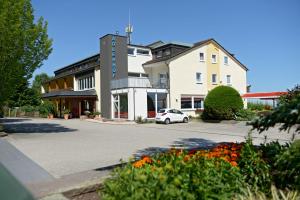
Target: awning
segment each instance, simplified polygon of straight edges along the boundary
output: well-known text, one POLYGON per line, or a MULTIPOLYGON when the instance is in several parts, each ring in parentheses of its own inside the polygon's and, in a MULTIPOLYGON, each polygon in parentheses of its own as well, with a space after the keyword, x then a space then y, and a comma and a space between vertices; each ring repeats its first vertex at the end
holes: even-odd
POLYGON ((276 99, 283 95, 287 94, 287 92, 260 92, 258 93, 247 93, 243 95, 242 94, 242 98, 252 98, 267 99, 276 99))

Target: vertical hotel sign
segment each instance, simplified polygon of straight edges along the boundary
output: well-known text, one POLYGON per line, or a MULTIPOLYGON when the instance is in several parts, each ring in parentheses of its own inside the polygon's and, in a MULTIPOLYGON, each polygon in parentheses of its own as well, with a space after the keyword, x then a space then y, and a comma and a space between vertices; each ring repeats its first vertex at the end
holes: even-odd
POLYGON ((116 45, 116 38, 113 34, 112 38, 112 42, 111 40, 112 44, 112 78, 115 78, 116 74, 116 47, 115 49, 116 45))

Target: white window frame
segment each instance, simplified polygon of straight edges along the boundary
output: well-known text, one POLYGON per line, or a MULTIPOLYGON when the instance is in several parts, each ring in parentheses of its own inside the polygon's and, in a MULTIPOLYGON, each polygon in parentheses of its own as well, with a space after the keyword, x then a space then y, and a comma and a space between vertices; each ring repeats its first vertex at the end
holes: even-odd
POLYGON ((211 62, 214 64, 218 63, 217 62, 217 54, 211 54, 211 62), (213 56, 215 56, 215 60, 214 62, 213 56))
POLYGON ((194 111, 198 109, 202 110, 203 108, 204 110, 204 98, 202 97, 197 96, 199 95, 182 95, 180 99, 180 110, 183 111, 194 111), (181 99, 184 98, 191 98, 191 108, 181 108, 181 99), (202 99, 201 102, 201 108, 195 108, 195 101, 194 103, 195 98, 199 98, 202 99))
POLYGON ((205 53, 204 52, 200 52, 199 54, 199 58, 200 62, 205 62, 205 53), (203 59, 201 59, 201 54, 203 54, 203 59))
POLYGON ((230 75, 226 75, 226 81, 227 85, 231 85, 232 83, 232 79, 231 81, 232 76, 230 75), (228 79, 228 78, 229 78, 230 79, 228 79), (229 80, 229 83, 228 81, 229 80))
POLYGON ((95 88, 95 79, 93 74, 88 74, 90 75, 87 75, 80 77, 77 79, 78 85, 78 86, 77 90, 79 91, 90 90, 95 88))
POLYGON ((229 57, 228 56, 224 56, 224 65, 229 65, 229 57), (225 62, 225 58, 227 58, 227 62, 225 62))
POLYGON ((211 79, 212 84, 217 84, 217 74, 216 74, 212 74, 211 79), (213 79, 214 75, 215 75, 215 81, 213 81, 213 79))
POLYGON ((196 72, 196 83, 198 84, 202 84, 202 73, 200 72, 196 72), (198 74, 200 74, 200 79, 198 79, 198 74))

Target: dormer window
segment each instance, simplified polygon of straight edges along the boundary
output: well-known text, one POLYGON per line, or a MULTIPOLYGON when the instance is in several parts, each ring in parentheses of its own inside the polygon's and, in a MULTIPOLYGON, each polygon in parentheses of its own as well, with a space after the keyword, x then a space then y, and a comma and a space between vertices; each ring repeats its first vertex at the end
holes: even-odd
POLYGON ((157 52, 156 58, 158 58, 162 57, 162 51, 161 50, 157 52))
POLYGON ((167 56, 171 55, 171 53, 170 49, 167 49, 164 51, 164 55, 167 56))

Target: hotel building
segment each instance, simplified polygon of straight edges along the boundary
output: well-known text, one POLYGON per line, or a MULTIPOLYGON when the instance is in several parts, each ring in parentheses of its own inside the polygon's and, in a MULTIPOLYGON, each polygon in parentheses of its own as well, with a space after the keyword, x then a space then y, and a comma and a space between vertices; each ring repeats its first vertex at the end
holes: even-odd
POLYGON ((192 44, 173 42, 166 43, 162 41, 158 41, 148 45, 140 45, 128 44, 127 37, 118 35, 109 34, 100 38, 100 53, 64 67, 55 71, 55 77, 49 81, 44 83, 42 88, 43 98, 51 100, 55 103, 58 115, 61 116, 64 109, 69 109, 74 117, 78 117, 88 111, 97 111, 101 112, 102 117, 109 119, 123 119, 134 120, 140 116, 143 118, 154 118, 157 111, 162 108, 173 108, 178 109, 190 115, 195 116, 197 111, 203 109, 203 103, 206 96, 210 90, 219 85, 227 85, 233 87, 242 95, 246 93, 247 83, 247 67, 240 62, 234 55, 230 53, 216 41, 212 38, 192 44))

